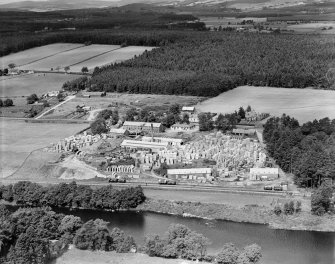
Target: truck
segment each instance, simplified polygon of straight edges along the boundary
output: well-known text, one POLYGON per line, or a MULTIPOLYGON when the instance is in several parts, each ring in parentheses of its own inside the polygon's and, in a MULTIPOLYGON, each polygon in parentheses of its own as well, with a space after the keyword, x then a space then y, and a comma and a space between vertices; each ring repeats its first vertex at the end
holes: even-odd
POLYGON ((122 178, 110 178, 109 181, 111 183, 126 183, 126 179, 122 178))

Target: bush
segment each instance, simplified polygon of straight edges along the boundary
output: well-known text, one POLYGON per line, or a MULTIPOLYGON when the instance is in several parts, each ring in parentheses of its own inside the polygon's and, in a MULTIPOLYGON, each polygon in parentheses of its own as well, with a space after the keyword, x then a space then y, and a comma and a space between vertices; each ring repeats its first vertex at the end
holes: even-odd
POLYGON ((302 205, 301 201, 297 201, 296 203, 296 207, 295 212, 297 213, 301 212, 302 206, 302 205))
POLYGON ((281 215, 282 211, 281 207, 278 205, 276 205, 274 209, 274 213, 278 216, 281 215))
POLYGON ((332 188, 329 184, 325 183, 323 183, 319 188, 312 193, 311 202, 311 207, 312 213, 317 215, 321 215, 330 210, 332 210, 331 205, 331 201, 333 193, 333 189, 332 188))
POLYGON ((27 102, 28 104, 32 104, 39 100, 38 96, 35 94, 33 94, 27 97, 27 102))
POLYGON ((13 102, 13 100, 8 98, 9 99, 4 100, 3 103, 4 108, 5 107, 9 107, 14 105, 13 102))

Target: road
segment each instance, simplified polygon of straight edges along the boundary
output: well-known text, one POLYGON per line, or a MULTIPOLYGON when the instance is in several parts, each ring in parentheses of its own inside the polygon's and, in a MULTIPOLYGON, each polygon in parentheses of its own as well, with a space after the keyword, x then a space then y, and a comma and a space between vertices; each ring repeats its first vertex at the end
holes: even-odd
POLYGON ((53 107, 46 111, 36 117, 35 118, 35 119, 39 119, 51 111, 66 103, 71 100, 75 98, 74 94, 73 96, 69 96, 63 101, 53 107))

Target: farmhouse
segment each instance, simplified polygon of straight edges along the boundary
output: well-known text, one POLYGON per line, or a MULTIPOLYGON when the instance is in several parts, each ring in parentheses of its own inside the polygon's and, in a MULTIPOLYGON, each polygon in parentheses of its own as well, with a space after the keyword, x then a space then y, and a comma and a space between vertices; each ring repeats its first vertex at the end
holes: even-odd
POLYGON ((195 107, 193 107, 183 106, 182 108, 182 112, 194 113, 195 111, 195 107))
POLYGON ((195 128, 195 124, 193 123, 189 123, 191 124, 175 124, 171 126, 171 130, 178 131, 189 131, 195 128))
POLYGON ((164 128, 162 124, 160 123, 140 122, 128 121, 125 121, 123 125, 123 128, 132 132, 139 132, 143 131, 147 132, 151 132, 151 131, 156 133, 163 132, 164 130, 164 128))
POLYGON ((167 142, 160 142, 162 143, 154 142, 139 141, 133 140, 125 140, 121 143, 121 147, 127 150, 150 150, 153 152, 157 152, 166 148, 167 148, 168 144, 167 142))
POLYGON ((250 180, 273 180, 278 178, 279 176, 279 169, 277 168, 250 168, 250 180))
POLYGON ((144 137, 143 136, 142 141, 149 142, 153 142, 162 143, 166 142, 171 146, 179 146, 183 145, 183 139, 177 138, 173 138, 155 137, 144 137))
POLYGON ((212 168, 190 168, 188 169, 169 169, 167 170, 167 174, 169 178, 178 179, 183 179, 198 180, 200 179, 205 180, 211 177, 212 173, 212 168))

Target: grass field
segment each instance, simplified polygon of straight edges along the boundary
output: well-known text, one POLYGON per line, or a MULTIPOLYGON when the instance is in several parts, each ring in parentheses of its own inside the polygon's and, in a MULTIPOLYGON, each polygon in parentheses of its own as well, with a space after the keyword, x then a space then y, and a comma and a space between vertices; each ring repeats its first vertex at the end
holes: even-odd
POLYGON ((202 102, 195 106, 198 111, 221 113, 230 113, 236 110, 241 106, 246 107, 249 105, 258 112, 270 113, 271 115, 280 116, 285 113, 299 120, 299 122, 305 122, 326 117, 335 118, 335 91, 326 90, 304 89, 292 89, 278 88, 262 87, 242 86, 221 94, 218 96, 202 102))
POLYGON ((8 66, 8 64, 13 63, 17 65, 18 66, 27 64, 32 62, 49 56, 53 56, 62 52, 69 50, 78 48, 83 46, 83 44, 56 43, 58 44, 53 44, 34 48, 20 52, 11 54, 3 57, 0 57, 0 68, 4 68, 8 66))
POLYGON ((70 250, 53 262, 51 263, 53 264, 105 264, 109 263, 110 264, 186 264, 195 263, 195 262, 178 259, 167 259, 155 257, 150 257, 144 254, 124 253, 109 252, 97 251, 86 251, 75 249, 70 249, 70 250))
POLYGON ((309 32, 315 33, 334 34, 335 34, 335 22, 319 22, 317 23, 304 23, 300 24, 292 25, 287 26, 288 29, 293 30, 296 32, 301 33, 311 33, 309 32), (326 30, 322 30, 322 28, 326 28, 326 30), (327 29, 330 28, 332 29, 327 29))
POLYGON ((20 75, 12 77, 4 76, 0 76, 0 97, 11 97, 9 98, 17 97, 28 96, 35 93, 39 96, 49 91, 57 90, 61 90, 63 84, 67 81, 72 80, 78 78, 78 75, 52 74, 43 74, 20 75))
POLYGON ((6 177, 13 173, 20 166, 31 151, 42 148, 51 144, 52 143, 76 133, 87 127, 87 124, 55 124, 25 123, 24 121, 0 119, 0 169, 1 167, 0 177, 6 177))
MULTIPOLYGON (((86 46, 57 54, 57 55, 43 59, 27 65, 21 67, 22 69, 48 71, 52 68, 54 69, 59 66, 62 71, 66 66, 70 66, 70 71, 72 71, 71 66, 93 57, 97 56, 100 54, 114 50, 119 48, 121 46, 113 45, 89 45, 91 46, 86 46)), ((94 66, 99 66, 100 64, 98 63, 94 66)), ((82 70, 80 68, 78 71, 82 70)))
POLYGON ((75 110, 77 105, 84 104, 93 108, 94 109, 103 109, 108 108, 109 105, 115 105, 116 102, 119 105, 118 110, 120 115, 124 115, 128 108, 134 107, 139 108, 150 107, 154 110, 160 110, 167 111, 171 104, 175 103, 179 103, 181 105, 191 105, 196 104, 201 101, 205 99, 204 97, 188 96, 162 95, 138 94, 109 93, 108 93, 106 97, 93 97, 89 98, 77 97, 63 105, 54 110, 51 114, 45 116, 44 118, 50 119, 57 118, 63 118, 75 110))
POLYGON ((14 63, 19 69, 24 70, 46 71, 55 70, 64 71, 64 67, 70 66, 70 72, 80 72, 83 66, 85 66, 92 70, 97 66, 102 66, 111 63, 119 62, 133 58, 136 55, 140 55, 146 50, 150 51, 154 47, 136 46, 122 47, 118 45, 93 45, 85 46, 82 44, 74 44, 58 43, 56 44, 48 45, 36 48, 29 49, 24 51, 8 55, 0 58, 0 64, 1 68, 6 68, 10 63, 14 63))
POLYGON ((133 46, 123 48, 115 50, 96 57, 86 61, 82 62, 71 67, 71 71, 77 72, 81 71, 82 67, 88 67, 89 70, 93 70, 96 66, 102 66, 108 64, 115 63, 133 58, 136 54, 136 56, 142 54, 145 50, 149 51, 153 49, 153 47, 133 46))

